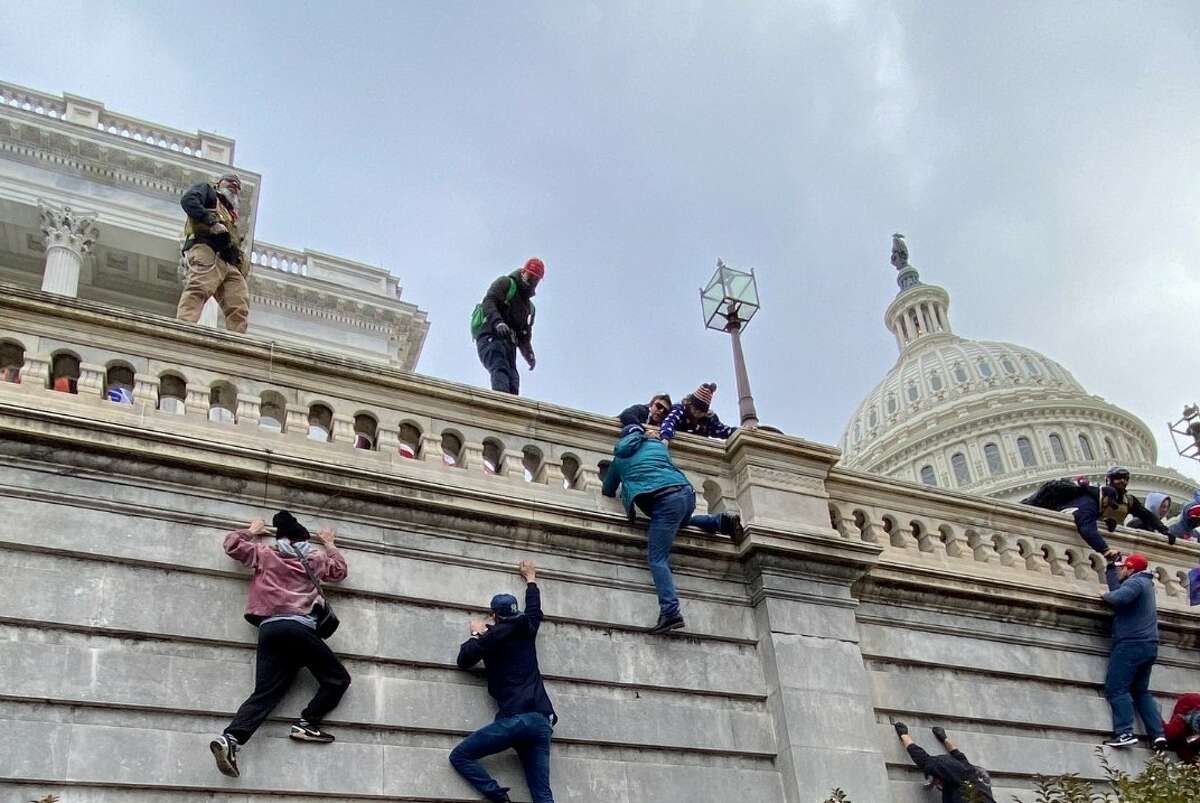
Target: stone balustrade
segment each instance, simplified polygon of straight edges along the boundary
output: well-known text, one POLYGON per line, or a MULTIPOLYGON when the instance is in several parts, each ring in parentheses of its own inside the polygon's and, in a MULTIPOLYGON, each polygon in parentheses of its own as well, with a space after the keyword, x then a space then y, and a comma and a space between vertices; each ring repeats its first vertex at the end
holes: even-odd
POLYGON ((255 242, 251 251, 250 260, 253 265, 303 276, 308 274, 308 257, 304 252, 266 244, 261 242, 255 242))
MULTIPOLYGON (((1034 772, 1101 776, 1091 752, 1110 727, 1101 688, 1108 645, 1099 564, 1065 516, 843 469, 836 449, 772 433, 740 432, 724 443, 680 435, 670 450, 697 489, 700 510, 738 509, 749 528, 744 542, 685 529, 671 558, 688 627, 673 636, 648 636, 657 606, 645 563, 645 532, 598 490, 618 429, 614 419, 314 351, 6 285, 0 288, 0 357, 20 353, 20 383, 0 381, 0 503, 9 514, 0 542, 7 594, 0 596, 0 666, 6 667, 0 793, 27 800, 53 792, 82 800, 184 801, 234 793, 246 800, 475 800, 445 761, 452 744, 493 716, 482 681, 453 665, 467 623, 497 590, 517 591, 516 560, 535 558, 547 616, 539 635, 539 659, 560 716, 553 749, 556 799, 563 803, 729 803, 815 803, 839 785, 857 801, 922 801, 922 780, 894 739, 889 719, 904 719, 929 748, 928 726, 944 724, 967 753, 992 773, 1000 800, 1028 794, 1034 772), (283 733, 312 686, 304 679, 242 754, 243 778, 218 776, 205 747, 252 686, 255 631, 241 620, 247 572, 220 553, 222 532, 283 506, 310 524, 335 526, 352 571, 330 593, 344 625, 329 643, 347 662, 355 682, 329 721, 339 741, 311 751, 289 744, 283 733), (114 387, 129 391, 132 404, 106 400, 114 387)), ((1164 705, 1199 683, 1200 616, 1185 603, 1186 571, 1200 559, 1200 549, 1121 528, 1109 538, 1115 547, 1147 552, 1158 581, 1162 644, 1153 687, 1164 705)), ((490 762, 517 801, 529 800, 510 756, 490 762)), ((1116 766, 1132 771, 1147 751, 1114 755, 1116 766)))
POLYGON ((61 119, 66 114, 66 104, 64 99, 12 84, 0 82, 0 105, 4 105, 57 119, 61 119))

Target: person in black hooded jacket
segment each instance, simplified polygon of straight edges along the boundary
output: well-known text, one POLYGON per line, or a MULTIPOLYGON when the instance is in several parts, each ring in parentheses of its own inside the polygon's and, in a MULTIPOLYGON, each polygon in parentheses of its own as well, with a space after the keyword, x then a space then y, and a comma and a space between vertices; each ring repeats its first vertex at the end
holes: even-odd
POLYGON ((1031 496, 1022 500, 1023 504, 1059 511, 1073 508, 1077 530, 1086 543, 1102 555, 1108 551, 1108 546, 1097 525, 1103 521, 1110 534, 1131 515, 1140 520, 1146 527, 1167 536, 1170 544, 1175 544, 1176 535, 1171 533, 1155 512, 1148 509, 1132 494, 1127 491, 1131 472, 1126 468, 1114 466, 1106 473, 1106 483, 1100 487, 1080 483, 1073 490, 1070 483, 1059 480, 1054 480, 1044 484, 1031 496))
POLYGON ((461 645, 457 660, 460 669, 468 670, 482 660, 486 670, 489 694, 497 701, 498 709, 495 720, 467 737, 449 755, 450 764, 486 799, 495 803, 509 803, 508 788, 501 787, 479 762, 480 758, 514 748, 523 766, 533 803, 554 803, 549 781, 551 736, 557 717, 544 685, 538 664, 535 640, 543 617, 533 561, 520 561, 519 572, 527 583, 525 613, 519 611, 516 598, 509 594, 498 594, 491 600, 492 624, 474 620, 470 622, 471 637, 461 645))
POLYGON ((520 382, 516 364, 516 355, 519 350, 532 372, 537 361, 532 346, 532 333, 536 311, 532 299, 545 273, 544 263, 539 258, 530 258, 520 270, 500 277, 492 283, 472 317, 472 336, 476 342, 479 359, 489 373, 492 390, 518 395, 520 382))
POLYGON ((942 791, 942 803, 967 803, 973 799, 967 795, 966 784, 970 785, 976 793, 974 800, 980 803, 996 803, 991 788, 990 778, 986 772, 970 763, 965 754, 955 746, 941 727, 932 728, 932 732, 949 754, 941 756, 931 756, 910 738, 907 726, 901 722, 896 722, 893 727, 914 764, 942 791))

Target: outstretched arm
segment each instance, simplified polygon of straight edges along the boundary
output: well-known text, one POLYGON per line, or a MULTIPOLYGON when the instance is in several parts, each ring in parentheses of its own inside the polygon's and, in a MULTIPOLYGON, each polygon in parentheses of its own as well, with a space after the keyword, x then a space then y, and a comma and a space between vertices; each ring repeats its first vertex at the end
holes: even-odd
POLYGON ((660 426, 660 436, 662 440, 667 441, 671 440, 674 436, 677 428, 685 416, 685 412, 682 404, 676 404, 670 410, 664 418, 660 426))
POLYGON ((535 636, 543 619, 543 614, 540 602, 540 590, 536 583, 536 568, 534 562, 529 560, 522 560, 519 565, 520 574, 527 583, 525 598, 526 599, 525 620, 531 636, 535 636))

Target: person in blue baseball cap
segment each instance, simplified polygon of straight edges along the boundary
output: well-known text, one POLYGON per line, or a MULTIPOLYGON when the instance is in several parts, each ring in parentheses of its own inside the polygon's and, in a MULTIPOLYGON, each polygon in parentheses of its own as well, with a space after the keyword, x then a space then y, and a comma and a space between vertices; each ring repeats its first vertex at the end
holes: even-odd
POLYGON ((500 785, 479 762, 480 758, 514 748, 523 766, 533 803, 554 803, 549 781, 551 736, 558 717, 546 692, 538 664, 535 640, 543 617, 534 562, 526 560, 519 563, 519 571, 526 584, 524 613, 520 611, 517 598, 509 593, 496 594, 490 602, 491 622, 472 620, 469 624, 470 638, 461 645, 457 660, 460 669, 468 670, 483 660, 490 695, 497 701, 498 709, 495 720, 467 737, 450 753, 449 760, 456 771, 490 802, 511 803, 507 788, 500 785))

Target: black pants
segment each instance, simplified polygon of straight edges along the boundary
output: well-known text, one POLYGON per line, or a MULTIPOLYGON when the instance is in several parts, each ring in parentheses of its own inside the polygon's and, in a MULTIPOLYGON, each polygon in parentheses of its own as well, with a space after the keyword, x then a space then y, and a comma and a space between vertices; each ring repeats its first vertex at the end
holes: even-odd
POLYGON ((336 707, 351 682, 350 675, 326 643, 316 635, 314 630, 296 621, 281 620, 260 626, 256 662, 256 683, 254 691, 238 710, 225 732, 244 745, 286 694, 301 667, 307 668, 320 684, 318 690, 300 716, 309 723, 319 724, 327 713, 336 707))
POLYGON ((483 334, 477 340, 477 349, 480 361, 490 374, 491 388, 496 391, 519 394, 519 377, 516 364, 516 347, 510 338, 501 337, 491 334, 483 334))

